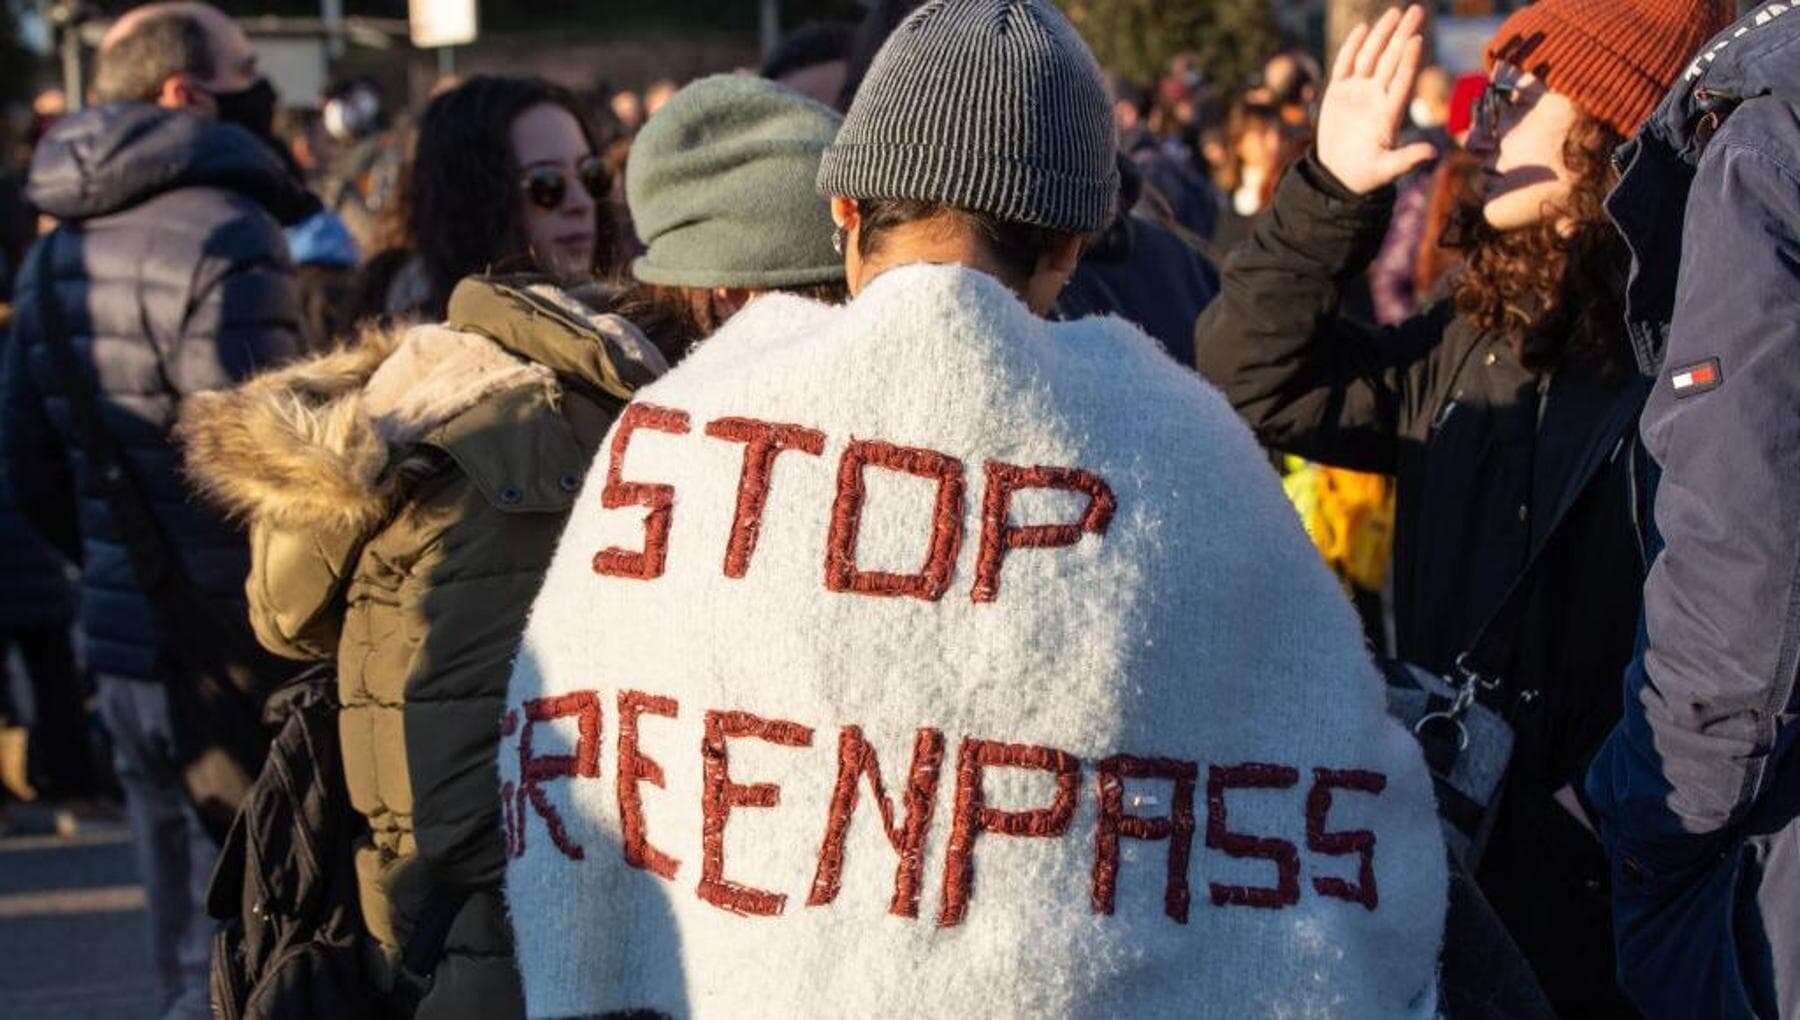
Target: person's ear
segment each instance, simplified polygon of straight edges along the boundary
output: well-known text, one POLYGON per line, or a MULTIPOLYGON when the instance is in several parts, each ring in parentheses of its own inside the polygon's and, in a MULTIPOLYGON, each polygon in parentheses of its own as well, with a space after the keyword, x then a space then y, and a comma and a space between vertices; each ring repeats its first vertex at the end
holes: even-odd
POLYGON ((831 215, 834 222, 837 226, 850 230, 855 230, 859 224, 859 211, 854 199, 841 196, 832 196, 829 201, 831 215))
POLYGON ((727 288, 721 287, 712 289, 710 293, 710 300, 715 321, 722 323, 742 309, 748 303, 752 292, 743 288, 727 288))
POLYGON ((836 227, 833 248, 844 261, 848 291, 853 297, 860 292, 866 267, 861 255, 860 234, 860 211, 854 199, 842 196, 832 196, 829 203, 831 215, 836 227))
POLYGON ((164 79, 156 101, 158 106, 172 110, 193 109, 208 113, 215 112, 209 96, 195 85, 186 74, 173 74, 164 79))

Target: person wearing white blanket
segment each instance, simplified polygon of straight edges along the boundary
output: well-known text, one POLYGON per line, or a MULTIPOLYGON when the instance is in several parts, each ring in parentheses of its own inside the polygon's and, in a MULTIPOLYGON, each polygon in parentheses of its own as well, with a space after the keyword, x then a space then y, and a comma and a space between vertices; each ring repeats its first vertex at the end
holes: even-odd
POLYGON ((1428 1017, 1435 1014, 1447 875, 1428 774, 1410 735, 1390 721, 1353 612, 1303 534, 1249 433, 1221 397, 1117 318, 1053 324, 1040 317, 1117 195, 1108 104, 1092 57, 1063 16, 1042 0, 952 0, 924 5, 889 39, 821 166, 855 299, 839 308, 781 294, 758 299, 628 407, 596 459, 531 614, 500 724, 508 903, 530 1016, 551 1017, 649 1009, 673 1016, 1428 1017))

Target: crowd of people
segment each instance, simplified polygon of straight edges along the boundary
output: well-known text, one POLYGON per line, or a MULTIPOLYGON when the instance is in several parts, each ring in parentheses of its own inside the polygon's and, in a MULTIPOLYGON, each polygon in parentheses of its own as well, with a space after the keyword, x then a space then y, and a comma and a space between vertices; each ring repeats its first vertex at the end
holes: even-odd
POLYGON ((116 19, 98 48, 87 109, 33 121, 29 169, 0 178, 0 473, 0 638, 21 652, 32 686, 30 755, 0 728, 0 788, 64 804, 70 826, 105 812, 115 777, 146 888, 163 1015, 507 1017, 746 1015, 1800 1017, 1792 702, 1800 659, 1794 301, 1800 294, 1799 14, 1773 0, 1738 19, 1718 0, 1536 0, 1500 25, 1479 76, 1429 66, 1418 7, 1356 27, 1325 67, 1302 49, 1273 54, 1255 82, 1209 82, 1191 54, 1148 83, 1108 74, 1049 0, 881 0, 861 24, 803 26, 751 71, 595 96, 527 75, 445 80, 413 117, 362 78, 333 87, 316 115, 283 110, 241 27, 206 3, 149 3, 116 19))

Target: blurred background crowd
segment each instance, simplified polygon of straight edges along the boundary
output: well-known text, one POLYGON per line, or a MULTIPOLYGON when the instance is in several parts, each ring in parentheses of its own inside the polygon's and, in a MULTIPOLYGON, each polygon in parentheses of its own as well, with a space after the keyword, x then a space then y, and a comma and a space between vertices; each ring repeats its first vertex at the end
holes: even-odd
MULTIPOLYGON (((473 76, 530 72, 555 86, 592 135, 610 211, 591 249, 599 278, 616 277, 640 246, 625 209, 623 168, 636 131, 686 82, 721 70, 763 75, 843 110, 880 42, 908 5, 881 0, 668 0, 651 5, 601 0, 488 4, 445 37, 431 22, 447 8, 451 23, 475 11, 474 3, 385 3, 225 3, 245 30, 278 96, 273 138, 326 212, 288 229, 288 244, 302 278, 308 340, 321 347, 371 317, 442 314, 453 281, 473 271, 515 268, 521 254, 495 251, 486 195, 464 187, 460 153, 502 149, 503 118, 461 111, 430 154, 417 151, 420 119, 431 100, 473 76)), ((1382 5, 1362 0, 1066 0, 1063 5, 1108 71, 1123 148, 1139 179, 1138 216, 1185 243, 1162 249, 1146 243, 1110 278, 1102 268, 1075 283, 1068 301, 1090 310, 1132 305, 1131 281, 1153 279, 1186 292, 1164 310, 1141 282, 1139 323, 1190 363, 1189 324, 1216 288, 1216 266, 1270 201, 1283 170, 1309 148, 1323 79, 1320 55, 1382 5)), ((1431 12, 1429 62, 1409 112, 1410 130, 1449 155, 1406 180, 1392 229, 1365 287, 1352 288, 1353 315, 1385 323, 1401 321, 1452 267, 1455 249, 1439 246, 1470 165, 1449 142, 1466 134, 1483 81, 1481 46, 1519 0, 1453 0, 1431 12)), ((120 4, 10 1, 0 16, 0 302, 30 242, 48 226, 22 197, 34 143, 79 102, 84 70, 120 4)), ((1290 494, 1325 556, 1356 595, 1372 638, 1385 647, 1381 610, 1393 515, 1390 486, 1378 478, 1283 461, 1290 494)))

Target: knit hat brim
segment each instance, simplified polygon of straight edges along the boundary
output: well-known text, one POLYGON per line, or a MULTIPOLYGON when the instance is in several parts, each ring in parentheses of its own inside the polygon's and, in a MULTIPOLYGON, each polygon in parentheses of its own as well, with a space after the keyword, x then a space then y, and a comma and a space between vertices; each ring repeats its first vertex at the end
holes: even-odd
POLYGON ((822 195, 862 199, 893 199, 937 202, 990 214, 1002 220, 1075 233, 1089 233, 1106 227, 1114 218, 1120 186, 1116 160, 1104 176, 1079 176, 992 154, 937 146, 891 144, 831 146, 822 156, 817 186, 822 195))

